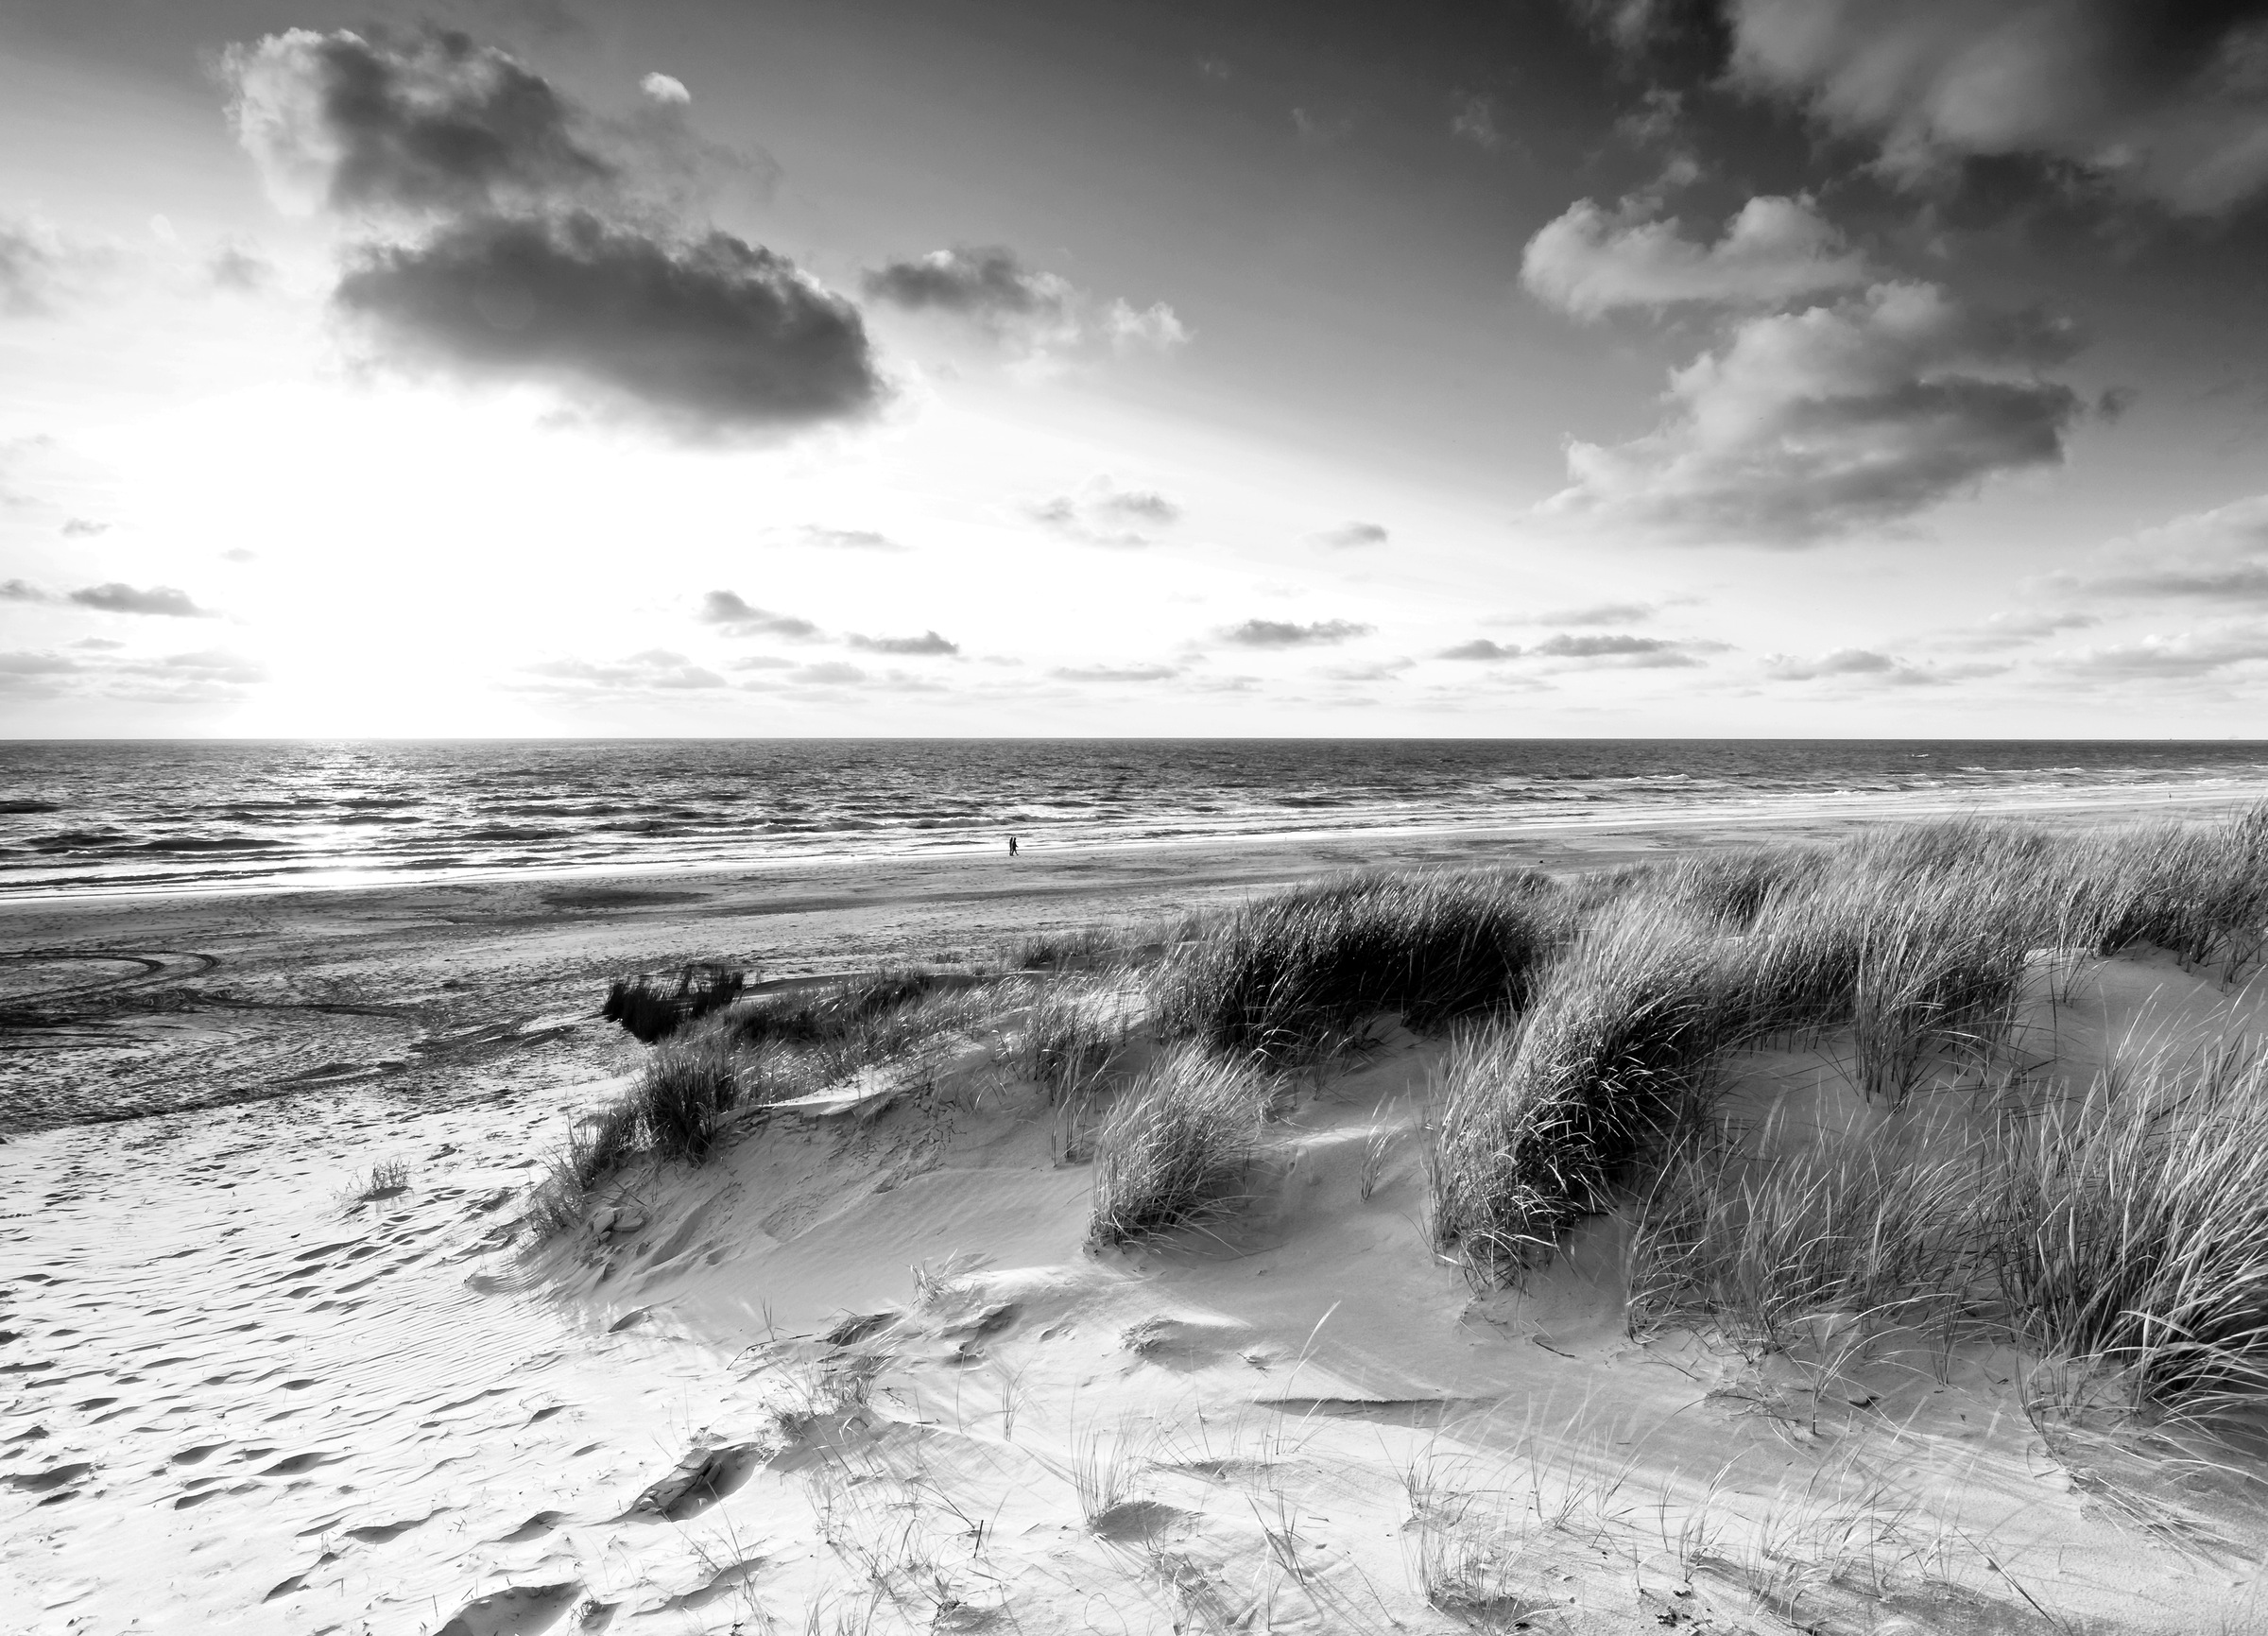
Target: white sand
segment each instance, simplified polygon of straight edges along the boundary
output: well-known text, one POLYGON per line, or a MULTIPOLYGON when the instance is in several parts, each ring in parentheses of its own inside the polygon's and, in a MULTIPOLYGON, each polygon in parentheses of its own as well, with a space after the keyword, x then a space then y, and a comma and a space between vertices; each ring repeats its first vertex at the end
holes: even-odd
MULTIPOLYGON (((1 1627, 12 1631, 1112 1630, 1792 1629, 2261 1629, 2259 1518, 2240 1486, 2121 1443, 2033 1422, 2014 1354, 1883 1355, 1831 1374, 1785 1356, 1756 1366, 1687 1336, 1625 1334, 1615 1223, 1601 1223, 1527 1293, 1478 1296, 1426 1245, 1418 1130, 1435 1048, 1403 1036, 1279 1125, 1246 1206, 1217 1230, 1128 1255, 1083 1250, 1091 1172, 1057 1164, 1042 1098, 968 1052, 881 1114, 782 1119, 697 1169, 631 1177, 611 1234, 586 1233, 525 1261, 508 1226, 573 1108, 603 1096, 637 1052, 565 1015, 590 998, 556 978, 582 927, 532 916, 478 944, 397 898, 335 912, 397 914, 388 968, 405 987, 510 956, 528 978, 524 1051, 467 1052, 430 1076, 19 1138, 0 1151, 10 1192, 1 1226, 1 1627), (408 1166, 405 1192, 353 1203, 358 1179, 391 1158, 408 1166), (1373 1129, 1399 1129, 1369 1199, 1358 1180, 1373 1129)), ((2268 984, 2231 990, 2153 957, 2111 961, 2070 1006, 2038 1014, 2028 1042, 2082 1076, 2117 1042, 2259 1031, 2268 984)), ((1855 1104, 1830 1057, 1753 1058, 1736 1092, 1851 1118, 1855 1104)), ((309 970, 351 962, 356 938, 301 918, 289 933, 309 970)), ((662 947, 658 904, 627 928, 662 947)), ((938 928, 971 905, 925 900, 938 928)))

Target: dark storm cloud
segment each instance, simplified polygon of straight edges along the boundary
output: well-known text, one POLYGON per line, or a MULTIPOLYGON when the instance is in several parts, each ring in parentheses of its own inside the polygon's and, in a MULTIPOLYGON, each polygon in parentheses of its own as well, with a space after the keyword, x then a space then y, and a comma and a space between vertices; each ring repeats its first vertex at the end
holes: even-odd
POLYGON ((918 636, 909 637, 881 638, 853 634, 847 638, 846 645, 854 649, 878 653, 910 656, 934 656, 957 655, 961 649, 957 644, 930 629, 918 636))
POLYGON ((1338 620, 1302 624, 1254 618, 1221 632, 1223 640, 1237 646, 1260 648, 1286 648, 1301 646, 1336 645, 1373 632, 1372 625, 1338 620))
POLYGON ((1722 346, 1672 374, 1663 425, 1647 436, 1612 447, 1572 441, 1567 456, 1572 484, 1550 504, 1554 511, 1641 523, 1687 539, 1783 545, 1810 544, 1865 528, 1891 525, 1975 489, 1998 474, 2061 463, 2066 433, 2086 410, 2076 392, 2036 372, 2069 358, 2081 342, 2072 327, 2034 313, 1994 313, 1968 308, 1931 284, 1886 283, 1830 306, 1749 318, 1733 325, 1722 346))
POLYGON ((772 636, 795 640, 812 640, 819 634, 819 628, 809 620, 752 606, 735 592, 727 588, 706 592, 698 617, 702 622, 725 627, 730 634, 772 636))
POLYGON ((1355 521, 1315 536, 1315 543, 1330 549, 1357 549, 1382 545, 1391 540, 1390 531, 1383 525, 1372 522, 1355 521))
POLYGON ((299 28, 225 50, 221 63, 232 93, 230 113, 242 143, 285 188, 315 188, 330 208, 350 211, 376 208, 458 213, 522 207, 595 193, 618 181, 618 167, 595 150, 580 115, 548 82, 506 53, 453 31, 430 27, 414 34, 366 39, 344 30, 323 35, 299 28))
POLYGON ((890 262, 862 273, 861 287, 868 298, 910 310, 936 310, 988 323, 1009 319, 1061 319, 1071 295, 1069 284, 1056 276, 1027 267, 1009 248, 993 246, 937 250, 917 258, 890 262))
POLYGON ((2157 0, 2019 0, 1967 5, 1874 0, 1727 0, 1735 84, 1796 103, 1828 126, 1875 140, 1886 174, 1919 181, 1960 159, 2034 156, 2073 166, 2123 192, 2190 215, 2224 213, 2268 189, 2268 6, 2254 0, 2179 6, 2157 0))
POLYGON ((65 601, 107 612, 171 617, 215 617, 211 611, 200 608, 182 591, 166 585, 139 588, 116 581, 67 592, 65 601))
POLYGON ((885 395, 857 310, 804 278, 786 259, 721 232, 674 243, 576 211, 557 220, 473 217, 446 226, 418 245, 368 245, 356 251, 333 298, 341 309, 367 322, 394 357, 478 378, 551 380, 595 395, 609 406, 631 408, 690 438, 799 426, 863 415, 885 395))

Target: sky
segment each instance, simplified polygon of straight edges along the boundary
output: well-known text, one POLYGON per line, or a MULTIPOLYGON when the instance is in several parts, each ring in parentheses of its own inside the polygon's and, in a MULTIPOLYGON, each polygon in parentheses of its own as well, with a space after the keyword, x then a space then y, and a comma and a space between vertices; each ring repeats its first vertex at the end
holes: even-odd
POLYGON ((2262 736, 2268 624, 2268 6, 2086 0, 1549 0, 1348 7, 1275 0, 447 0, 417 7, 243 0, 14 0, 0 15, 0 736, 576 735, 2262 736))

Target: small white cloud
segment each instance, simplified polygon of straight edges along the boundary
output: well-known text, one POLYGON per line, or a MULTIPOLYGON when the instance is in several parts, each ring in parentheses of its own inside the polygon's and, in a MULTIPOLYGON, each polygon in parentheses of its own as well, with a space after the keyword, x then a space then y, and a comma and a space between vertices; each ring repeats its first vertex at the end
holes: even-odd
POLYGON ((674 77, 658 72, 651 72, 640 80, 640 89, 644 95, 658 103, 681 106, 691 103, 691 95, 685 85, 674 77))
POLYGON ((1105 315, 1105 328, 1114 346, 1122 352, 1141 347, 1167 353, 1190 342, 1194 332, 1179 319, 1171 307, 1161 301, 1139 310, 1121 298, 1111 301, 1105 315))
POLYGON ((1578 318, 1596 318, 1616 309, 1697 302, 1773 306, 1796 297, 1864 284, 1868 275, 1865 261, 1802 198, 1761 197, 1750 199, 1713 245, 1686 239, 1676 219, 1649 219, 1648 206, 1629 203, 1612 213, 1591 200, 1580 200, 1533 236, 1522 254, 1521 283, 1539 299, 1578 318))

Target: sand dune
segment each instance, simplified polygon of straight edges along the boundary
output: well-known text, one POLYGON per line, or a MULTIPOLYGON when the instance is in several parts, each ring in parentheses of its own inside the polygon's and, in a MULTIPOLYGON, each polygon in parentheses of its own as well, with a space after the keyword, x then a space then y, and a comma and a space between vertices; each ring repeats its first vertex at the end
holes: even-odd
MULTIPOLYGON (((2023 1358, 2006 1347, 1845 1352, 1831 1314, 1804 1343, 1762 1358, 1631 1324, 1622 1286, 1624 1226, 1602 1219, 1521 1291, 1481 1289, 1435 1249, 1424 1218, 1423 1139, 1443 1045, 1396 1027, 1282 1111, 1233 1213, 1127 1252, 1086 1249, 1092 1167, 1064 1160, 1061 1116, 1017 1069, 1013 1009, 987 1036, 946 1042, 874 1094, 766 1117, 701 1167, 639 1166, 607 1186, 582 1229, 540 1246, 523 1213, 573 1111, 610 1096, 642 1053, 572 1013, 595 996, 558 978, 575 927, 520 928, 525 1000, 509 1008, 522 1051, 264 1099, 19 1136, 5 1148, 1 1595, 9 1627, 28 1631, 1116 1630, 2239 1630, 2259 1623, 2260 1524, 2243 1478, 2035 1412, 2023 1358)), ((2019 1044, 2074 1082, 2142 1046, 2258 1035, 2268 980, 2229 985, 2144 950, 2096 963, 2061 1005, 2030 999, 2019 1044)), ((1878 1119, 1833 1041, 1741 1057, 1729 1093, 1801 1125, 1878 1119)), ((460 943, 395 947, 404 989, 466 970, 460 943)), ((659 921, 610 925, 633 949, 666 946, 659 921)), ((969 904, 923 903, 941 926, 969 904)))

